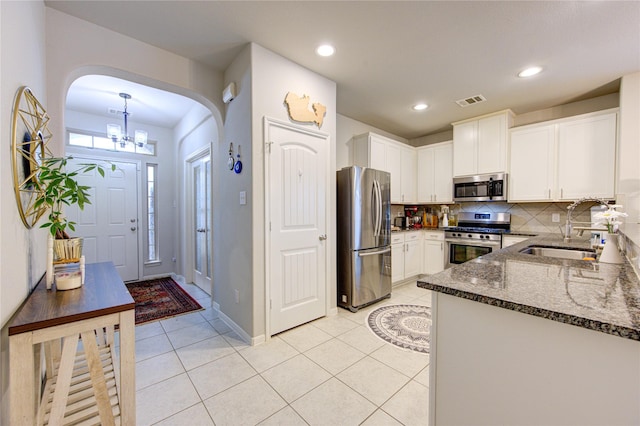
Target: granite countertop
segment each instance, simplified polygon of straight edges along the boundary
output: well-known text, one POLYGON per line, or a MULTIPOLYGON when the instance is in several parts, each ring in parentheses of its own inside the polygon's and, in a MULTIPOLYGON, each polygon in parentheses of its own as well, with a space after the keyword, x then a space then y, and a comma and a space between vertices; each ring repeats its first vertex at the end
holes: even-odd
POLYGON ((577 260, 568 260, 518 253, 522 248, 532 245, 584 248, 589 248, 589 239, 576 239, 565 244, 559 234, 544 234, 535 237, 419 280, 418 286, 427 289, 479 302, 635 340, 640 341, 640 282, 627 259, 623 265, 617 265, 577 260))

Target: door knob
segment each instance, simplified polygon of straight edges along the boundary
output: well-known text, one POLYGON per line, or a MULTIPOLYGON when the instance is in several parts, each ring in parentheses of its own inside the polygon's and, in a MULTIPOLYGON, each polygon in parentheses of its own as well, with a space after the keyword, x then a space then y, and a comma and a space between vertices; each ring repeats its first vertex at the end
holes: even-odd
POLYGON ((131 231, 135 231, 136 229, 136 227, 131 227, 131 229, 130 227, 131 231))
POLYGON ((325 234, 321 235, 319 237, 320 242, 321 241, 323 241, 327 239, 327 235, 325 234))

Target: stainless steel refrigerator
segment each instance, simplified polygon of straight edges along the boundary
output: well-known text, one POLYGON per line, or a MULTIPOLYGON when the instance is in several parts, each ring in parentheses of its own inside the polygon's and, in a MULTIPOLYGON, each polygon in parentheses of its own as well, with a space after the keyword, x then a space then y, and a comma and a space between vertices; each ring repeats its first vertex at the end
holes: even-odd
POLYGON ((337 231, 338 305, 355 312, 362 307, 389 296, 391 292, 390 199, 390 173, 368 168, 354 166, 344 168, 337 172, 337 231))

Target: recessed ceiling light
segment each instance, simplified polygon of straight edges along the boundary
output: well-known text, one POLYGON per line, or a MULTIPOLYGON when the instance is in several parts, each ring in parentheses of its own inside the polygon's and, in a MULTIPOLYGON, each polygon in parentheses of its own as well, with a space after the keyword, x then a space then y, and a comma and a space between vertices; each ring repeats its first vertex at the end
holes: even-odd
POLYGON ((413 109, 417 111, 421 111, 427 109, 428 107, 429 106, 425 103, 419 103, 415 105, 414 104, 413 109))
POLYGON ((537 66, 533 66, 535 67, 530 67, 525 69, 518 74, 518 76, 523 78, 530 77, 536 75, 542 71, 542 68, 537 66))
POLYGON ((319 46, 316 48, 316 53, 321 56, 325 57, 332 56, 335 52, 335 48, 332 46, 328 44, 324 44, 319 46))

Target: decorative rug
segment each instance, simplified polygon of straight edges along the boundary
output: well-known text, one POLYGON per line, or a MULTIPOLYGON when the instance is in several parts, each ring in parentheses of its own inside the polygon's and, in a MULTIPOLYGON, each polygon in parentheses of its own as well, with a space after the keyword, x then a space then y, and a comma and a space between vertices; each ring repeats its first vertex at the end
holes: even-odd
POLYGON ((194 311, 203 310, 204 308, 170 277, 149 280, 130 283, 125 284, 135 302, 135 325, 167 318, 194 311))
POLYGON ((423 353, 429 353, 430 343, 431 315, 430 308, 426 306, 414 305, 388 305, 375 309, 368 315, 367 324, 374 334, 386 341, 401 348, 423 353))

